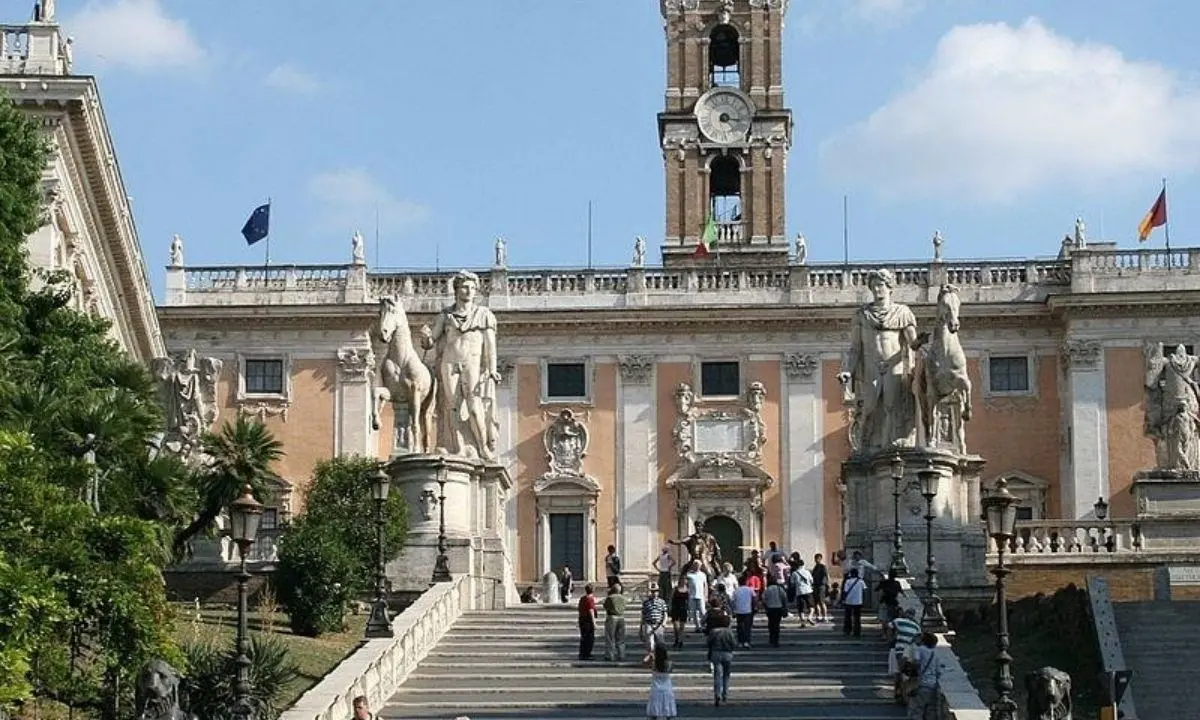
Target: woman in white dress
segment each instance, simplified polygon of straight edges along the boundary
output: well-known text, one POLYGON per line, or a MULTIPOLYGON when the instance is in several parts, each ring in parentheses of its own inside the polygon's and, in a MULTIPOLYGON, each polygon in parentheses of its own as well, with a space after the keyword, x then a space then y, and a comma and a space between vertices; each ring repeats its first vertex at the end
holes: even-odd
POLYGON ((647 718, 654 720, 677 717, 677 708, 671 673, 671 664, 666 646, 656 643, 653 655, 647 655, 646 659, 649 663, 652 671, 652 678, 648 704, 646 712, 647 718))

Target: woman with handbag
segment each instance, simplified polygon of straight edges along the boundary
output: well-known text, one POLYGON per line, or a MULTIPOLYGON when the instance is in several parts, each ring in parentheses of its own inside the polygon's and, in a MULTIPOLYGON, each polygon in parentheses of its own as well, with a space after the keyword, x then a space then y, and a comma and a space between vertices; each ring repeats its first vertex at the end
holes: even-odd
POLYGON ((940 665, 937 660, 935 649, 939 641, 933 633, 925 632, 921 636, 911 660, 906 662, 903 668, 907 683, 908 709, 907 717, 911 720, 936 720, 939 708, 938 691, 940 676, 940 665))

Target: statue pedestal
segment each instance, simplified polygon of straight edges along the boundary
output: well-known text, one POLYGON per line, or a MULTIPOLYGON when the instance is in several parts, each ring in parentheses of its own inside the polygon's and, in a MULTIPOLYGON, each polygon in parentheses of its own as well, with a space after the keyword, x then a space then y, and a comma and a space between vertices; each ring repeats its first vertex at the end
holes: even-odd
POLYGON ((922 594, 926 578, 926 502, 921 493, 918 471, 930 467, 941 473, 938 495, 933 499, 932 539, 937 571, 938 593, 945 601, 974 598, 987 592, 986 557, 986 536, 981 519, 980 478, 985 462, 981 457, 939 448, 896 448, 857 455, 841 464, 847 490, 847 551, 860 550, 885 574, 892 558, 894 518, 893 481, 891 475, 891 460, 898 454, 904 462, 904 475, 901 481, 899 502, 903 549, 909 576, 922 594))
POLYGON ((1130 490, 1134 497, 1138 527, 1141 537, 1141 549, 1157 551, 1184 550, 1196 550, 1200 545, 1200 471, 1188 470, 1154 469, 1136 472, 1130 490))
POLYGON ((443 509, 440 505, 440 485, 444 484, 445 503, 444 512, 446 553, 451 574, 469 574, 473 609, 492 609, 520 603, 504 536, 505 503, 512 484, 505 468, 477 460, 453 456, 415 454, 396 457, 386 466, 394 491, 402 492, 409 510, 409 528, 405 549, 386 568, 394 590, 421 591, 430 585, 438 550, 439 532, 443 509))

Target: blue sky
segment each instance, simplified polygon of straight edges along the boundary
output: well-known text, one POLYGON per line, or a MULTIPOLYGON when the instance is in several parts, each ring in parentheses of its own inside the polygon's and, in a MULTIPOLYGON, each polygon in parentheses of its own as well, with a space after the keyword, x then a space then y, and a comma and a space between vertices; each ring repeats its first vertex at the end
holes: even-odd
MULTIPOLYGON (((247 249, 238 231, 255 204, 273 198, 272 262, 346 262, 354 229, 368 235, 368 260, 375 266, 375 207, 380 207, 380 267, 441 268, 489 265, 495 236, 506 237, 513 266, 561 266, 585 264, 587 204, 592 200, 595 265, 628 264, 634 235, 646 235, 653 260, 663 233, 663 178, 655 115, 663 105, 664 43, 658 0, 341 0, 59 0, 59 19, 75 40, 77 72, 96 73, 155 287, 160 289, 170 236, 184 236, 187 265, 263 263, 262 245, 247 249)), ((785 85, 797 128, 788 166, 788 234, 805 233, 812 262, 842 259, 842 195, 849 195, 851 259, 928 258, 934 229, 945 235, 947 258, 1053 255, 1079 214, 1091 235, 1135 246, 1136 226, 1168 176, 1173 246, 1193 244, 1200 161, 1200 59, 1193 42, 1200 6, 1183 0, 1005 0, 792 0, 785 32, 785 85)), ((1160 228, 1149 244, 1164 242, 1160 228)))

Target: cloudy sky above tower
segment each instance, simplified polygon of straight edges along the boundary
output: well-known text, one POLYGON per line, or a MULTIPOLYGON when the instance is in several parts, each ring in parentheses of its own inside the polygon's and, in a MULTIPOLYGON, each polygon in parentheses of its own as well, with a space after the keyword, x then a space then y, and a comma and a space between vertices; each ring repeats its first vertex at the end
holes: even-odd
MULTIPOLYGON (((584 265, 590 200, 595 264, 626 265, 635 235, 646 236, 652 260, 663 233, 663 178, 655 115, 663 105, 664 41, 657 0, 458 0, 451 2, 284 0, 59 0, 60 22, 75 39, 76 72, 97 74, 155 287, 159 287, 171 233, 184 236, 188 265, 262 263, 262 247, 247 248, 238 231, 254 206, 272 198, 272 262, 319 263, 348 261, 352 232, 362 230, 372 266, 422 268, 487 265, 495 236, 506 237, 512 266, 584 265)), ((1192 39, 1200 8, 1183 0, 1007 0, 798 0, 791 3, 785 34, 785 96, 796 118, 795 143, 788 162, 788 228, 806 234, 811 262, 842 260, 842 196, 848 196, 851 259, 928 259, 933 230, 942 231, 947 258, 1053 255, 1080 215, 1091 237, 1136 246, 1136 225, 1168 178, 1172 245, 1200 245, 1200 61, 1192 39)))

